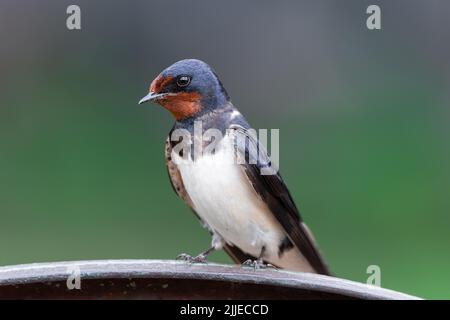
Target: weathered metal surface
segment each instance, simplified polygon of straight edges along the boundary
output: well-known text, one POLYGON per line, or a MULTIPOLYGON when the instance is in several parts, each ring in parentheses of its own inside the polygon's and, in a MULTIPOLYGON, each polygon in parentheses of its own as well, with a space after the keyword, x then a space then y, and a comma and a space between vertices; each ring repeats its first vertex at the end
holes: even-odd
POLYGON ((271 269, 257 270, 235 266, 212 264, 190 264, 178 261, 146 260, 100 260, 98 261, 84 261, 41 263, 0 267, 0 299, 199 299, 417 299, 419 298, 389 290, 332 277, 306 273, 298 273, 271 269), (69 282, 75 284, 74 278, 79 270, 81 289, 68 290, 67 281, 71 274, 69 282))

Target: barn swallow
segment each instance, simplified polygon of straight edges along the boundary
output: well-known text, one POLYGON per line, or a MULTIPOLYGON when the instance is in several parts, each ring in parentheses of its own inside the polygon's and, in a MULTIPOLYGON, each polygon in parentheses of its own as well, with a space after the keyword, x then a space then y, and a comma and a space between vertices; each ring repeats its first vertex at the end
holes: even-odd
MULTIPOLYGON (((209 249, 195 257, 183 254, 182 258, 195 262, 205 262, 208 255, 212 252, 223 248, 235 262, 261 267, 269 265, 284 269, 330 275, 329 270, 322 257, 311 233, 303 221, 287 187, 277 170, 272 174, 262 174, 263 167, 270 163, 270 159, 263 146, 254 135, 249 134, 251 128, 247 121, 232 103, 230 97, 216 74, 208 64, 196 59, 185 59, 177 62, 162 71, 151 83, 148 94, 140 100, 139 104, 147 102, 157 103, 169 111, 174 117, 176 121, 166 141, 165 154, 167 169, 172 186, 177 195, 184 200, 212 235, 212 243, 209 249), (176 147, 180 140, 172 139, 172 135, 176 130, 193 134, 196 121, 201 121, 203 134, 209 129, 215 129, 224 134, 215 143, 214 152, 201 154, 197 157, 185 156, 176 147)), ((190 142, 195 144, 198 139, 194 137, 190 142)))

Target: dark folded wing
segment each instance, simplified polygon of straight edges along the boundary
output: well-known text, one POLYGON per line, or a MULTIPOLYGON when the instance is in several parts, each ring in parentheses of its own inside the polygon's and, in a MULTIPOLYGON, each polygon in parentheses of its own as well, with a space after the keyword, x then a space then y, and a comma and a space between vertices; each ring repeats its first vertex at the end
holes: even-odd
MULTIPOLYGON (((188 194, 184 186, 181 175, 176 165, 173 161, 171 155, 172 151, 172 147, 169 138, 167 138, 165 146, 165 152, 166 164, 169 177, 172 186, 176 194, 182 199, 183 199, 200 221, 203 225, 204 223, 195 210, 193 203, 188 194)), ((249 259, 256 259, 242 251, 237 247, 225 244, 224 249, 234 262, 238 263, 242 263, 249 259)))
POLYGON ((296 247, 309 262, 314 269, 319 273, 328 275, 330 273, 317 247, 311 234, 299 215, 299 212, 286 186, 281 177, 274 167, 271 172, 272 163, 264 147, 259 143, 258 139, 242 126, 236 125, 232 125, 230 128, 235 140, 236 155, 249 181, 254 189, 265 202, 285 231, 292 244, 296 247), (261 174, 261 170, 266 170, 266 173, 272 174, 261 174))

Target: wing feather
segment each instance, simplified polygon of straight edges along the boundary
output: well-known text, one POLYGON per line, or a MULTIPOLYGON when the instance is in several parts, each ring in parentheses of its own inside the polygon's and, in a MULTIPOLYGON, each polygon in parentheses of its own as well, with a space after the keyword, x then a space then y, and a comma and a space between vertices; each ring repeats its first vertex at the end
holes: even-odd
POLYGON ((265 149, 253 135, 242 126, 234 124, 230 127, 231 131, 235 138, 236 155, 249 181, 257 193, 267 204, 269 208, 285 231, 288 238, 307 260, 315 270, 319 273, 328 275, 330 272, 321 255, 309 230, 302 220, 298 210, 286 185, 278 172, 274 170, 273 174, 266 175, 260 174, 263 168, 268 169, 272 164, 270 159, 265 149))

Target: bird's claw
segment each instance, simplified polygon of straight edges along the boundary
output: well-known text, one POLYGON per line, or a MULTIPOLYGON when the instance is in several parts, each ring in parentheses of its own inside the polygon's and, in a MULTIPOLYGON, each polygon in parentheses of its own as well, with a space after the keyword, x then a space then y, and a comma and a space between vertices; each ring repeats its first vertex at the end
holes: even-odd
POLYGON ((269 268, 274 269, 278 269, 277 267, 271 264, 267 263, 260 259, 255 260, 249 259, 245 261, 244 261, 241 266, 244 267, 251 267, 255 269, 253 270, 263 269, 267 269, 269 268))
POLYGON ((205 255, 201 254, 197 255, 198 256, 192 257, 191 255, 184 253, 180 254, 179 254, 176 259, 178 260, 185 261, 191 264, 192 263, 207 263, 207 259, 205 255))

